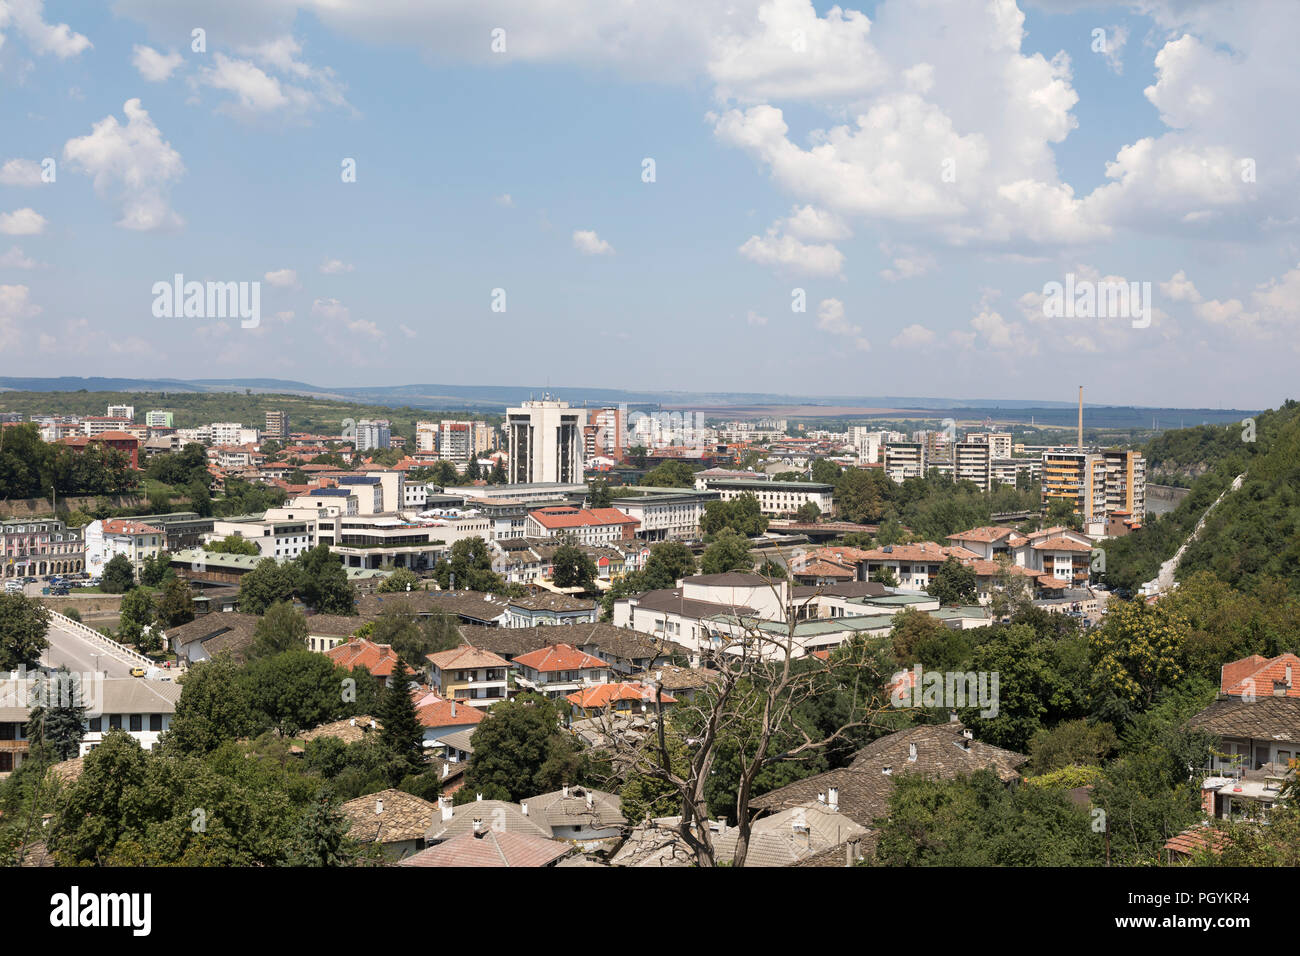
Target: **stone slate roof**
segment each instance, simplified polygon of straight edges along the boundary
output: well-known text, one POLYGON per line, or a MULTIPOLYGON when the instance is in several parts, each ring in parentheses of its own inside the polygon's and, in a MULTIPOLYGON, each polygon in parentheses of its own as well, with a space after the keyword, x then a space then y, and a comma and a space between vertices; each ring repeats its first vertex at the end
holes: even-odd
POLYGON ((325 737, 337 738, 347 744, 361 740, 368 734, 378 732, 383 726, 377 719, 367 715, 356 716, 322 724, 300 734, 299 738, 306 742, 325 737))
POLYGON ((871 827, 875 818, 886 816, 896 774, 916 773, 931 779, 949 779, 983 769, 991 770, 1002 780, 1009 781, 1018 777, 1017 768, 1028 760, 1027 756, 964 738, 960 722, 919 726, 883 737, 859 751, 849 766, 809 777, 755 798, 750 804, 757 810, 779 811, 817 800, 819 794, 826 800, 832 787, 838 790, 838 805, 841 812, 864 826, 871 827), (912 759, 911 748, 914 743, 917 755, 912 759))
POLYGON ((201 643, 208 656, 214 656, 224 650, 229 651, 238 659, 244 658, 253 645, 254 630, 259 619, 257 616, 235 612, 220 612, 200 616, 183 625, 167 629, 166 634, 173 647, 181 649, 195 642, 201 643))
POLYGON ((521 805, 499 800, 478 800, 453 807, 451 820, 444 821, 436 806, 434 818, 424 835, 427 842, 436 843, 474 832, 474 821, 480 821, 484 830, 523 834, 549 840, 553 834, 543 818, 535 819, 523 814, 521 805))
POLYGON ((417 867, 541 867, 550 865, 573 851, 572 845, 528 834, 507 831, 501 832, 486 829, 480 833, 468 832, 421 851, 400 861, 399 865, 417 867))
POLYGON ((552 828, 566 826, 583 826, 595 829, 601 829, 625 825, 626 821, 621 810, 621 799, 618 795, 580 786, 568 788, 567 797, 562 790, 530 797, 520 802, 528 807, 529 817, 542 821, 552 828), (593 804, 588 809, 586 797, 590 793, 593 804))
POLYGON ((686 617, 704 620, 723 614, 738 614, 745 616, 754 614, 754 608, 687 598, 683 597, 681 588, 649 591, 635 597, 636 606, 655 612, 677 613, 686 617))
POLYGON ((1222 736, 1300 742, 1300 697, 1261 697, 1253 701, 1244 701, 1236 697, 1217 700, 1190 720, 1189 727, 1222 736))
POLYGON ((340 808, 350 825, 350 837, 363 842, 395 843, 422 839, 439 812, 437 805, 394 788, 360 797, 342 804, 340 808))

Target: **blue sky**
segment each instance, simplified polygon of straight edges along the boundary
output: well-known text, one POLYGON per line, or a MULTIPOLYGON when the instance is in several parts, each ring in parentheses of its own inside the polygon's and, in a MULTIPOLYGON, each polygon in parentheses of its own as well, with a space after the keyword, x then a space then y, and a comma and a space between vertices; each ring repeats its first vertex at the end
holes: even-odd
POLYGON ((123 0, 110 4, 0 0, 0 374, 292 378, 329 386, 419 382, 510 383, 1067 400, 1082 381, 1092 402, 1263 408, 1288 398, 1296 359, 1300 136, 1288 119, 1300 81, 1285 43, 1298 24, 1290 6, 1153 0, 1131 5, 898 0, 839 8, 797 0, 636 4, 558 0, 549 19, 516 2, 400 4, 397 0, 234 0, 220 6, 176 0, 123 0), (180 272, 192 281, 261 281, 261 324, 153 317, 151 286, 180 272), (1085 281, 1151 283, 1152 323, 1136 328, 1128 316, 1045 319, 1043 286, 1070 273, 1085 281), (340 181, 342 159, 356 159, 357 182, 340 181), (491 29, 505 28, 506 52, 491 52, 491 29), (56 182, 39 181, 43 158, 56 160, 56 182), (193 27, 206 29, 206 52, 191 50, 193 27), (655 159, 655 182, 641 181, 643 158, 655 159), (490 309, 496 288, 506 290, 506 312, 490 309), (794 289, 804 289, 806 312, 791 311, 794 289), (1092 50, 1099 29, 1110 54, 1092 50))

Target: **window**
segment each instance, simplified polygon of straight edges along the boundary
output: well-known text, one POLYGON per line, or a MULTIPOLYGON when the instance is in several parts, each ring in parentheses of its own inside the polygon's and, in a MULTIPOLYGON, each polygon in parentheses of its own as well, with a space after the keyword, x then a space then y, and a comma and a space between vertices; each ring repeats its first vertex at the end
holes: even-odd
POLYGON ((109 724, 110 730, 115 729, 122 729, 122 716, 119 714, 113 714, 109 716, 109 724))
POLYGON ((89 719, 88 724, 88 728, 89 732, 102 732, 102 726, 103 720, 102 716, 97 716, 89 719))

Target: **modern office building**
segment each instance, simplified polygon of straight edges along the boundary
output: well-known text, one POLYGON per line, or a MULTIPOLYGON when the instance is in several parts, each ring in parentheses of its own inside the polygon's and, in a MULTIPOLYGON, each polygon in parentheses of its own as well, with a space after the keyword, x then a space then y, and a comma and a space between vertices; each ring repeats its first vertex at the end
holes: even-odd
POLYGON ((541 400, 523 402, 522 407, 508 408, 506 421, 509 444, 509 480, 511 484, 581 482, 583 475, 583 431, 588 415, 587 409, 571 408, 568 402, 545 397, 541 400))

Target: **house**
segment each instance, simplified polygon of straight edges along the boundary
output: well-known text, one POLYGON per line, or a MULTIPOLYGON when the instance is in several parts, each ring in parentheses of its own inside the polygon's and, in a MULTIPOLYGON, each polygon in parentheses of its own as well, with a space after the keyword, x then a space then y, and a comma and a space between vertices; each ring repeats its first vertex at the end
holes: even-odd
POLYGON ((423 744, 425 748, 444 748, 446 739, 449 735, 467 731, 471 733, 486 716, 480 708, 458 703, 455 699, 446 700, 424 688, 412 688, 412 695, 415 702, 417 718, 424 729, 423 744))
POLYGON ((1191 861, 1197 856, 1207 851, 1219 856, 1230 841, 1225 833, 1205 825, 1197 825, 1183 831, 1168 840, 1164 846, 1166 853, 1166 862, 1171 865, 1191 861))
POLYGON ((959 546, 942 546, 934 542, 922 542, 914 544, 888 545, 868 551, 866 555, 866 574, 868 578, 882 571, 890 572, 898 582, 900 590, 916 592, 926 591, 932 579, 949 557, 964 560, 977 558, 976 553, 959 546))
POLYGON ((455 806, 445 797, 439 800, 439 812, 425 834, 426 843, 433 846, 467 834, 485 831, 526 835, 547 840, 551 839, 551 830, 545 820, 531 817, 526 806, 499 800, 483 800, 480 796, 477 800, 455 806))
POLYGON ((597 604, 593 601, 550 592, 539 592, 520 597, 507 599, 507 611, 501 625, 508 628, 533 627, 540 625, 558 625, 595 623, 597 619, 597 604))
POLYGON ((387 687, 393 675, 398 656, 390 645, 377 644, 365 638, 356 637, 325 652, 325 656, 348 670, 358 667, 366 667, 369 672, 382 686, 387 687))
POLYGON ((106 519, 89 522, 84 533, 86 570, 93 576, 100 576, 108 563, 116 556, 124 555, 130 563, 137 580, 145 560, 155 557, 166 548, 164 529, 157 525, 145 523, 136 519, 106 519))
POLYGON ((528 834, 493 830, 485 826, 435 845, 402 860, 398 865, 417 867, 552 867, 575 850, 572 845, 528 834))
POLYGON ((1250 692, 1251 675, 1269 671, 1268 661, 1261 667, 1249 658, 1223 666, 1221 685, 1237 691, 1239 696, 1222 696, 1187 722, 1191 729, 1205 731, 1219 738, 1203 777, 1201 786, 1202 806, 1208 817, 1232 818, 1259 808, 1268 810, 1282 798, 1285 787, 1294 780, 1300 760, 1300 697, 1289 695, 1290 688, 1278 681, 1271 686, 1272 696, 1254 697, 1250 692))
POLYGON ((552 698, 558 698, 587 686, 608 682, 612 676, 609 664, 599 658, 578 650, 571 645, 562 643, 539 649, 515 658, 513 664, 517 672, 516 683, 520 688, 537 692, 552 698))
POLYGON ((357 630, 363 626, 364 621, 361 617, 315 613, 306 615, 307 631, 306 647, 315 652, 325 653, 349 641, 357 630))
POLYGON ((301 733, 297 736, 306 744, 314 740, 327 737, 339 740, 346 744, 355 743, 374 733, 378 733, 382 727, 375 718, 368 715, 361 715, 322 724, 310 730, 301 733))
MULTIPOLYGON (((932 779, 947 779, 981 770, 990 770, 1002 781, 1008 783, 1019 779, 1018 768, 1028 760, 1027 756, 976 741, 959 721, 944 724, 917 726, 882 737, 858 751, 850 765, 805 778, 757 797, 750 804, 755 810, 776 813, 815 802, 823 802, 869 830, 874 829, 874 820, 886 816, 896 777, 905 774, 919 774, 932 779)), ((873 845, 875 835, 874 831, 865 838, 864 849, 873 845)))
POLYGON ((717 671, 696 667, 685 667, 667 664, 657 667, 652 671, 647 671, 632 675, 630 679, 644 683, 651 683, 662 688, 666 694, 670 693, 676 700, 691 701, 717 679, 717 671))
POLYGON ((664 691, 661 695, 655 687, 637 682, 599 684, 581 689, 565 696, 571 706, 573 718, 593 717, 611 713, 640 713, 655 712, 657 702, 667 707, 676 704, 676 699, 664 691))
POLYGON ((123 729, 146 750, 156 749, 162 734, 169 729, 181 692, 181 685, 172 681, 145 680, 137 678, 104 678, 99 681, 98 694, 88 694, 84 721, 85 733, 80 743, 80 756, 84 756, 97 747, 110 730, 123 729))
MULTIPOLYGON (((604 622, 574 624, 562 639, 580 650, 598 657, 607 662, 616 676, 645 670, 670 662, 675 654, 682 650, 665 641, 653 639, 629 628, 621 628, 604 622)), ((539 631, 539 637, 555 636, 556 631, 543 631, 539 631)))
POLYGON ((527 798, 521 801, 521 811, 531 819, 550 828, 552 838, 558 840, 600 840, 619 836, 626 822, 621 809, 621 799, 618 795, 579 786, 565 786, 560 790, 527 798))
POLYGON ((30 708, 26 706, 0 706, 0 776, 6 776, 20 767, 28 754, 30 745, 26 735, 26 728, 30 715, 30 708))
POLYGON ((340 809, 349 826, 349 837, 363 843, 379 844, 387 860, 401 860, 425 848, 425 835, 438 813, 438 806, 421 798, 397 789, 388 789, 351 800, 341 805, 340 809))
POLYGON ((464 702, 476 707, 488 707, 507 698, 510 662, 492 652, 462 644, 457 648, 428 655, 431 684, 442 697, 464 702))
POLYGON ((1225 664, 1221 670, 1220 694, 1244 700, 1268 696, 1300 697, 1300 683, 1293 678, 1300 677, 1300 657, 1292 653, 1285 653, 1271 659, 1255 655, 1225 664))
MULTIPOLYGON (((844 814, 832 802, 812 800, 752 822, 745 865, 749 867, 780 867, 791 866, 833 849, 843 859, 845 844, 862 842, 868 835, 867 828, 844 814)), ((645 822, 635 829, 610 862, 616 866, 651 867, 693 866, 696 859, 680 836, 681 817, 670 817, 645 822)), ((708 821, 716 860, 725 863, 733 859, 739 836, 739 829, 722 821, 708 821)))
POLYGON ((254 632, 260 617, 234 612, 205 614, 183 625, 166 629, 165 634, 168 644, 180 658, 192 664, 211 659, 223 651, 228 652, 237 660, 244 660, 251 650, 254 640, 254 632))

